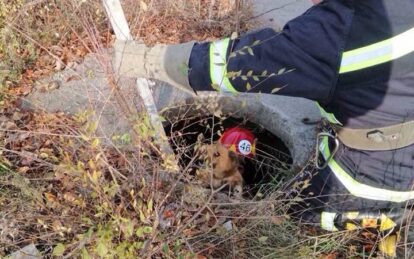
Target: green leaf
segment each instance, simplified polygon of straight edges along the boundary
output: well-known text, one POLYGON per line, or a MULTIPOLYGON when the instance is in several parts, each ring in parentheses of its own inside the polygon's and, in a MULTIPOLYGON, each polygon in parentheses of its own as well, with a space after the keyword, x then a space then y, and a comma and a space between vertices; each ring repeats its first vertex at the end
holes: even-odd
POLYGON ((143 233, 145 234, 149 234, 152 233, 152 227, 150 226, 145 226, 143 229, 143 233))
POLYGON ((232 78, 236 76, 236 72, 230 71, 231 72, 227 72, 226 77, 228 78, 232 78))
POLYGON ((154 200, 150 199, 147 205, 148 213, 150 214, 153 210, 153 201, 154 200))
POLYGON ((174 252, 177 253, 179 252, 181 245, 181 241, 180 240, 176 240, 175 244, 174 245, 174 252))
POLYGON ((251 48, 247 48, 248 53, 252 56, 254 56, 253 49, 251 48))
POLYGON ((108 249, 105 243, 101 240, 98 244, 96 248, 97 250, 97 254, 101 257, 106 257, 108 253, 108 249))
POLYGON ((268 237, 266 236, 260 236, 262 237, 258 238, 258 241, 261 243, 265 243, 268 239, 268 237))
POLYGON ((143 211, 140 210, 139 212, 139 216, 140 220, 142 223, 146 223, 147 221, 147 220, 143 212, 143 211))
POLYGON ((135 231, 136 236, 141 238, 145 236, 145 234, 151 234, 153 230, 151 226, 142 226, 144 227, 139 227, 136 231, 136 233, 135 231))
POLYGON ((260 44, 261 41, 259 40, 257 40, 253 42, 252 46, 256 46, 256 45, 260 44))
POLYGON ((82 252, 81 258, 84 259, 90 259, 92 258, 89 254, 87 249, 85 247, 84 249, 83 247, 82 252))
POLYGON ((251 77, 253 78, 253 80, 257 82, 261 80, 258 78, 260 77, 256 76, 251 77))
POLYGON ((66 248, 64 244, 60 243, 59 243, 54 247, 52 255, 55 256, 62 256, 64 253, 66 248))
POLYGON ((136 248, 138 249, 142 249, 144 246, 144 242, 136 242, 134 243, 136 248))
POLYGON ((163 252, 166 254, 170 253, 169 252, 169 248, 168 244, 164 244, 162 247, 163 252))
POLYGON ((94 232, 94 231, 93 227, 92 227, 87 230, 89 231, 87 231, 85 236, 87 237, 85 238, 90 238, 94 232))
POLYGON ((252 76, 253 72, 252 70, 251 70, 247 72, 247 76, 250 77, 252 76))
POLYGON ((241 75, 241 79, 245 81, 248 79, 247 76, 243 75, 242 77, 241 75))
POLYGON ((90 225, 92 224, 92 220, 90 218, 86 217, 82 217, 81 220, 83 222, 90 225))
POLYGON ((281 75, 282 74, 286 71, 286 68, 283 68, 279 70, 277 74, 277 75, 281 75))
POLYGON ((129 221, 124 224, 124 228, 122 229, 124 234, 125 234, 125 237, 128 238, 132 236, 133 234, 134 227, 134 223, 132 221, 128 220, 129 221))
POLYGON ((141 227, 137 229, 135 235, 136 233, 136 236, 141 238, 144 237, 144 229, 145 228, 141 227))
POLYGON ((280 88, 276 88, 272 89, 271 94, 277 93, 277 92, 283 88, 284 87, 278 87, 280 88))
POLYGON ((268 71, 266 70, 262 72, 261 76, 267 76, 268 71))
POLYGON ((235 52, 231 52, 229 56, 229 58, 233 58, 237 56, 237 53, 235 52))
POLYGON ((238 51, 239 54, 242 55, 246 55, 246 53, 242 51, 238 51))
POLYGON ((120 137, 120 139, 121 141, 127 144, 129 144, 131 142, 131 138, 130 134, 126 133, 124 134, 120 137))
POLYGON ((251 90, 251 85, 248 81, 246 85, 246 89, 247 91, 251 90))

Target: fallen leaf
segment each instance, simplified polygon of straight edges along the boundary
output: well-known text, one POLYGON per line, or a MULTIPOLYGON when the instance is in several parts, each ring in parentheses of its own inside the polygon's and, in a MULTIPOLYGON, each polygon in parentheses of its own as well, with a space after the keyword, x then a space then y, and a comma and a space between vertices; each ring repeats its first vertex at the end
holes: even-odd
POLYGON ((144 12, 148 10, 148 6, 144 1, 140 1, 140 7, 144 12))
POLYGON ((271 216, 270 219, 272 223, 272 224, 279 225, 283 224, 286 220, 284 217, 278 216, 271 216))
POLYGON ((58 220, 57 219, 53 221, 52 226, 52 227, 54 231, 60 231, 62 227, 62 223, 58 220))
POLYGON ((171 210, 166 210, 165 212, 164 210, 163 217, 165 218, 169 218, 174 216, 174 212, 171 210))
POLYGON ((47 91, 50 91, 60 88, 60 81, 56 80, 49 82, 47 86, 47 91))
POLYGON ((29 169, 30 171, 30 167, 26 166, 22 166, 24 167, 20 167, 18 170, 18 172, 23 174, 26 173, 29 169))
POLYGON ((321 259, 336 259, 338 255, 335 253, 329 253, 331 254, 323 255, 319 258, 321 259))
POLYGON ((78 75, 72 75, 68 77, 65 79, 65 82, 68 82, 76 80, 81 80, 81 77, 78 75))
POLYGON ((72 193, 70 192, 66 192, 63 196, 63 198, 67 201, 72 203, 76 201, 76 196, 72 193))
POLYGON ((55 67, 54 69, 57 71, 61 71, 64 67, 64 65, 62 61, 60 60, 56 60, 55 67))
POLYGON ((267 243, 265 242, 269 239, 268 238, 267 236, 263 236, 259 238, 258 237, 258 241, 261 243, 267 243))
POLYGON ((66 248, 64 244, 60 243, 58 244, 54 247, 52 255, 55 256, 62 256, 64 253, 66 248))
POLYGON ((57 202, 57 197, 53 194, 49 192, 45 192, 44 195, 47 201, 48 202, 52 203, 57 202))

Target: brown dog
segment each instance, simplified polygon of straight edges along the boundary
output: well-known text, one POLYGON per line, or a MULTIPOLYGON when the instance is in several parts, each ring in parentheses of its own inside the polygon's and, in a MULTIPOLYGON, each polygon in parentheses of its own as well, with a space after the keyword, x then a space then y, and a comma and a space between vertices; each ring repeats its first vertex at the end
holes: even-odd
POLYGON ((243 179, 242 174, 243 168, 239 156, 234 152, 229 150, 223 145, 219 143, 204 145, 200 148, 201 158, 207 162, 207 168, 203 169, 199 174, 199 175, 202 180, 204 185, 212 186, 214 188, 218 188, 226 184, 234 191, 235 195, 239 196, 242 194, 243 184, 243 179))

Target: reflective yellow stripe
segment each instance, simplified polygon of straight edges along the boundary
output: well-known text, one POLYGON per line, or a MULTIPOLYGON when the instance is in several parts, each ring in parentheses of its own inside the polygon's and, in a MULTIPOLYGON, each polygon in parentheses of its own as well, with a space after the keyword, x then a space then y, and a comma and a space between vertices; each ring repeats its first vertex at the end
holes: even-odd
POLYGON ((322 117, 328 120, 330 123, 342 125, 336 118, 334 114, 330 113, 329 113, 322 108, 319 104, 320 103, 316 103, 318 108, 319 108, 320 112, 322 117))
POLYGON ((352 231, 353 230, 357 230, 359 228, 356 224, 350 223, 346 223, 345 229, 348 230, 352 231))
POLYGON ((336 215, 336 213, 326 212, 322 212, 321 215, 321 225, 322 229, 329 231, 337 231, 339 230, 335 227, 334 222, 336 215))
POLYGON ((392 219, 388 217, 384 214, 381 214, 381 222, 379 230, 382 231, 386 231, 392 229, 398 225, 392 220, 392 219))
POLYGON ((210 44, 209 52, 210 60, 210 75, 213 86, 218 87, 220 92, 228 92, 235 93, 237 92, 229 80, 227 76, 227 52, 230 40, 227 38, 210 44))
MULTIPOLYGON (((405 202, 414 199, 414 191, 393 191, 374 187, 361 183, 357 181, 353 178, 333 159, 331 159, 328 164, 330 168, 339 181, 343 184, 348 191, 354 196, 366 199, 384 201, 388 201, 400 203, 401 202, 405 202)), ((330 156, 330 152, 328 142, 328 137, 323 137, 319 149, 325 159, 328 159, 330 156)))
POLYGON ((388 235, 380 239, 380 241, 378 245, 379 250, 384 253, 387 257, 395 258, 396 256, 397 243, 399 242, 399 233, 397 232, 396 234, 388 235))
POLYGON ((370 67, 388 62, 397 59, 410 53, 414 51, 414 28, 407 31, 389 39, 370 45, 353 50, 349 51, 343 53, 341 63, 340 69, 339 73, 346 73, 370 67))

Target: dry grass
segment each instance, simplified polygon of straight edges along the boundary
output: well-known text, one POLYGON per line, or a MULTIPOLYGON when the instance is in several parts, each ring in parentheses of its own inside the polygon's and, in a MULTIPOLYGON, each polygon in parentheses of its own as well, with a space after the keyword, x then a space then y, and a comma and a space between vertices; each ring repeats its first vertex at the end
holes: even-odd
MULTIPOLYGON (((114 39, 99 1, 12 1, 0 0, 0 21, 4 26, 0 33, 3 40, 0 44, 1 75, 0 142, 0 257, 34 242, 46 257, 119 258, 207 258, 302 258, 332 256, 339 254, 358 255, 346 246, 354 236, 348 233, 320 234, 310 227, 299 226, 287 216, 288 207, 296 201, 285 200, 276 185, 266 190, 266 196, 245 200, 233 200, 224 193, 201 188, 189 172, 196 164, 192 156, 178 173, 172 167, 174 158, 159 156, 151 141, 156 137, 145 115, 126 110, 134 131, 122 133, 109 139, 103 139, 97 132, 97 122, 90 119, 91 110, 72 116, 56 113, 22 111, 18 109, 18 97, 29 93, 38 79, 60 70, 73 68, 89 53, 99 54, 102 68, 106 72, 115 92, 117 87, 109 68, 105 49, 114 39)), ((235 9, 231 0, 185 0, 173 1, 151 0, 124 0, 124 4, 134 35, 149 44, 185 42, 191 39, 208 40, 248 29, 249 25, 242 22, 250 10, 241 0, 235 9)), ((178 153, 187 154, 188 143, 182 143, 182 135, 171 139, 179 145, 178 153)), ((199 107, 189 106, 180 114, 188 120, 187 111, 199 107)), ((118 101, 122 107, 123 95, 120 91, 118 101)), ((177 118, 172 124, 183 118, 177 118)))

